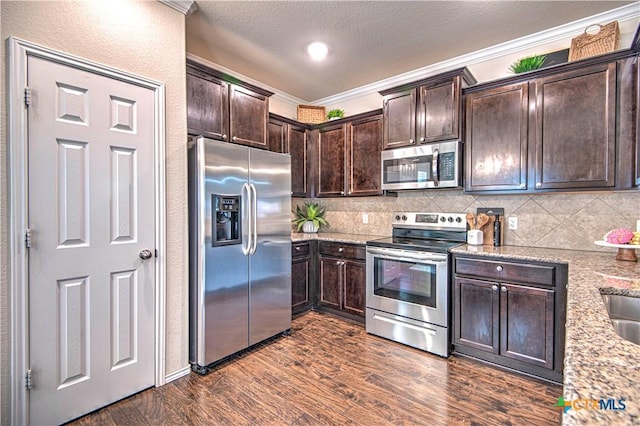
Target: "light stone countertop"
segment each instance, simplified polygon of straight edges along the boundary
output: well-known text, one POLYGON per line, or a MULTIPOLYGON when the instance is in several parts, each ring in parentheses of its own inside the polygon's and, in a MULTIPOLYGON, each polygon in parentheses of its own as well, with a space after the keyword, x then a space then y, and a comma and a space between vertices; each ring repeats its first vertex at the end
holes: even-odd
POLYGON ((358 234, 336 233, 321 233, 292 233, 291 236, 292 242, 306 241, 311 240, 318 240, 338 242, 357 244, 364 244, 368 241, 383 238, 386 236, 376 235, 358 234))
POLYGON ((563 394, 565 401, 574 401, 578 399, 615 399, 617 408, 619 399, 624 398, 625 410, 569 409, 562 417, 563 425, 640 425, 640 346, 624 339, 615 333, 600 294, 619 294, 640 297, 640 263, 634 262, 617 261, 615 252, 594 252, 508 246, 499 247, 463 245, 451 250, 451 253, 561 263, 568 263, 567 307, 563 394))

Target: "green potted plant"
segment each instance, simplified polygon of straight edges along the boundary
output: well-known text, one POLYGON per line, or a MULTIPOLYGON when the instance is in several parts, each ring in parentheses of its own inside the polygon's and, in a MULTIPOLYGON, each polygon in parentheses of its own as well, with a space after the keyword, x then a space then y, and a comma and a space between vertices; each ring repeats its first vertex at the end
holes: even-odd
POLYGON ((317 233, 321 225, 328 225, 328 223, 324 217, 325 215, 325 208, 314 202, 305 202, 302 209, 298 204, 294 213, 296 217, 292 220, 297 226, 297 232, 301 230, 306 233, 317 233))
POLYGON ((547 55, 534 55, 526 57, 517 60, 508 68, 512 73, 517 74, 541 68, 544 64, 547 58, 547 55))
POLYGON ((337 109, 331 109, 327 114, 327 118, 328 120, 332 120, 339 119, 344 117, 344 110, 336 108, 337 109))

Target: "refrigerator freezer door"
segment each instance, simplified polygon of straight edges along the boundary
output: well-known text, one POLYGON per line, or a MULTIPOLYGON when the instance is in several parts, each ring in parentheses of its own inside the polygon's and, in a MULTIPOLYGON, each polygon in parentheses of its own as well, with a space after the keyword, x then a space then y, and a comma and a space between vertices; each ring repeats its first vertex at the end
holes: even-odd
POLYGON ((202 245, 204 266, 202 295, 203 311, 203 321, 199 326, 199 332, 202 344, 198 364, 204 366, 223 358, 247 347, 248 337, 248 265, 249 257, 243 254, 243 248, 249 244, 247 232, 250 228, 247 223, 249 206, 247 194, 243 189, 248 180, 248 148, 223 142, 201 139, 204 144, 205 169, 204 174, 204 194, 201 200, 204 204, 205 232, 204 240, 202 245), (240 196, 241 225, 242 231, 241 244, 213 247, 212 242, 212 194, 240 196))
POLYGON ((249 346, 289 329, 291 325, 291 194, 290 156, 251 148, 249 157, 250 169, 250 182, 256 202, 254 212, 258 215, 255 219, 256 226, 255 233, 257 238, 254 245, 255 252, 250 256, 249 272, 250 276, 249 346))

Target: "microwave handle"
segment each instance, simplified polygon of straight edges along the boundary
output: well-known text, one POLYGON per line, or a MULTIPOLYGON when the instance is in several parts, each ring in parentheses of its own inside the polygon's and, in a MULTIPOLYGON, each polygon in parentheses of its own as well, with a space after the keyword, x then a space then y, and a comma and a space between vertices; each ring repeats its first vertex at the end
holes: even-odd
POLYGON ((433 150, 432 159, 432 165, 431 163, 432 171, 432 180, 435 186, 438 186, 439 182, 439 152, 438 148, 433 150))

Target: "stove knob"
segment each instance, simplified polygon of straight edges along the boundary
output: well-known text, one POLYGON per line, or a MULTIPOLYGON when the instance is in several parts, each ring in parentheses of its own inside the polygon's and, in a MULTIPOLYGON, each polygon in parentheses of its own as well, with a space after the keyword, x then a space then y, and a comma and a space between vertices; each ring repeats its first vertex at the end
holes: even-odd
POLYGON ((447 221, 446 220, 446 219, 443 215, 441 218, 440 216, 440 221, 443 222, 447 221))
POLYGON ((458 223, 462 222, 462 219, 460 217, 456 217, 455 221, 458 223))
POLYGON ((396 221, 399 221, 400 219, 400 215, 396 215, 395 218, 396 221))
POLYGON ((407 220, 407 216, 405 215, 403 215, 402 218, 403 221, 406 221, 407 220))
POLYGON ((453 222, 453 217, 448 217, 447 221, 448 219, 448 222, 453 222))

